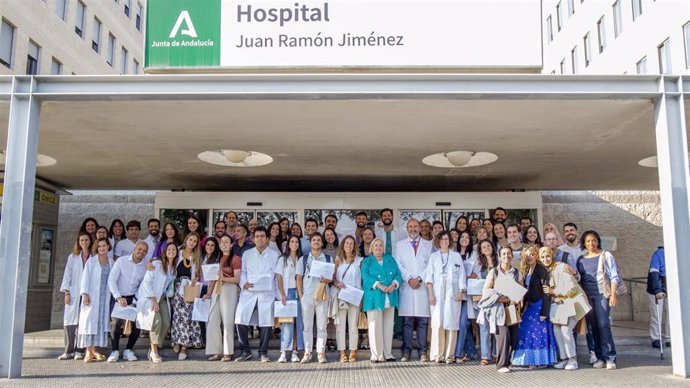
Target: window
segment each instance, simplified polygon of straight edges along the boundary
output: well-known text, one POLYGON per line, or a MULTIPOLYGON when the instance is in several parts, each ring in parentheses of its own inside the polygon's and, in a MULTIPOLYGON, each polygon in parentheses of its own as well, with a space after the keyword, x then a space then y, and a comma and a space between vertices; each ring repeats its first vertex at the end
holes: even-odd
POLYGON ((29 45, 27 57, 26 70, 26 75, 34 75, 38 74, 39 70, 39 61, 40 47, 34 42, 30 40, 29 45))
POLYGON ((141 72, 140 66, 139 62, 135 59, 133 59, 133 74, 140 74, 141 72))
POLYGON ((141 31, 141 22, 143 11, 143 6, 140 4, 142 3, 137 3, 137 7, 135 21, 136 30, 141 31))
POLYGON ((127 74, 128 54, 128 50, 124 47, 122 47, 121 52, 121 65, 120 74, 125 75, 123 74, 127 74))
POLYGON ((560 70, 560 74, 565 74, 566 70, 566 63, 565 65, 566 60, 564 57, 562 61, 561 61, 559 66, 560 70))
POLYGON ((598 44, 599 48, 599 52, 602 53, 604 50, 606 46, 606 34, 604 21, 604 17, 602 17, 597 23, 598 44))
POLYGON ((549 15, 546 20, 547 30, 547 41, 549 42, 553 41, 552 21, 551 15, 549 15))
POLYGON ((617 37, 621 34, 623 30, 622 21, 622 16, 620 0, 618 0, 613 3, 614 32, 616 38, 617 37))
POLYGON ((574 10, 575 5, 574 0, 568 0, 568 9, 569 17, 573 15, 575 12, 575 8, 574 10))
POLYGON ((557 26, 558 31, 560 31, 562 27, 562 15, 561 4, 559 1, 558 4, 556 6, 557 26))
POLYGON ((577 57, 577 46, 575 46, 571 51, 571 58, 572 74, 577 74, 578 70, 577 57))
POLYGON ((12 60, 13 48, 15 32, 15 27, 10 24, 3 18, 0 25, 0 63, 7 67, 7 68, 11 68, 12 64, 12 60))
POLYGON ((52 58, 51 67, 51 74, 54 75, 61 75, 63 70, 63 64, 58 60, 54 57, 52 58))
POLYGON ((113 66, 114 62, 115 49, 116 39, 112 34, 109 34, 108 39, 108 49, 106 59, 107 63, 111 66, 113 66))
POLYGON ((66 2, 68 0, 57 0, 56 3, 56 15, 62 19, 63 21, 66 20, 66 13, 67 9, 66 2))
POLYGON ((125 15, 129 18, 131 13, 131 0, 125 0, 124 5, 124 11, 125 15))
POLYGON ((632 0, 632 12, 633 20, 635 20, 641 15, 642 11, 642 4, 641 0, 632 0))
POLYGON ((684 43, 685 49, 686 68, 690 68, 690 21, 683 26, 684 43))
POLYGON ((671 60, 670 41, 671 40, 667 39, 659 45, 658 48, 659 70, 660 74, 668 74, 672 72, 671 60))
POLYGON ((636 63, 636 66, 637 74, 647 74, 647 57, 645 56, 636 63))
POLYGON ((583 38, 583 44, 585 60, 585 66, 589 65, 591 61, 591 56, 590 37, 590 33, 588 32, 583 38))
POLYGON ((78 1, 77 4, 77 8, 75 24, 75 33, 81 37, 83 38, 83 31, 85 20, 85 10, 86 6, 80 1, 78 1))
POLYGON ((94 17, 93 31, 92 42, 92 49, 96 52, 98 53, 100 49, 101 37, 101 30, 102 24, 100 20, 98 18, 94 17))

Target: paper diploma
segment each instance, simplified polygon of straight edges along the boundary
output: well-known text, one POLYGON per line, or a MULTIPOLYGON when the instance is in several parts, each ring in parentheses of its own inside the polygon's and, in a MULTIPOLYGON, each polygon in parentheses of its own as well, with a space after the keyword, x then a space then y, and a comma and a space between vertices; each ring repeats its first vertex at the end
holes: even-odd
POLYGON ((274 301, 274 317, 279 318, 284 318, 291 317, 296 318, 298 309, 297 302, 296 300, 288 300, 284 306, 281 301, 274 301))
POLYGON ((207 281, 217 281, 219 276, 219 264, 205 264, 207 265, 202 265, 202 270, 204 278, 207 281))
POLYGON ((333 263, 330 263, 323 261, 312 260, 309 276, 318 278, 322 277, 328 279, 332 279, 334 274, 335 266, 333 263))
POLYGON ((114 318, 121 319, 132 321, 136 321, 137 312, 137 308, 134 306, 129 306, 123 307, 118 303, 116 302, 110 317, 114 318))
POLYGON ((248 283, 250 283, 254 286, 248 289, 251 291, 268 291, 272 290, 272 284, 273 274, 260 274, 258 275, 248 275, 247 279, 248 283))
POLYGON ((509 298, 512 302, 517 302, 521 301, 523 297, 526 293, 527 289, 519 284, 511 277, 509 277, 499 272, 498 276, 495 281, 494 287, 493 287, 495 291, 509 298))
POLYGON ((468 279, 467 282, 467 295, 482 295, 483 289, 485 283, 485 279, 468 279))
POLYGON ((205 300, 201 298, 195 298, 193 306, 192 316, 192 320, 197 321, 207 322, 209 317, 210 312, 211 298, 205 300))
POLYGON ((351 304, 358 307, 363 297, 364 291, 357 288, 349 285, 344 288, 339 290, 338 295, 338 299, 351 304))

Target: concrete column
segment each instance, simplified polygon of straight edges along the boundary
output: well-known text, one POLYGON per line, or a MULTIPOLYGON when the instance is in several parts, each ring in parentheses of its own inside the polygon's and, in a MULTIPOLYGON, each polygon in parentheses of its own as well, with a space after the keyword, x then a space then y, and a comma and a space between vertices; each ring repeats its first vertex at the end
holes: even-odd
POLYGON ((23 345, 28 279, 30 264, 30 249, 37 153, 40 104, 32 94, 35 80, 31 77, 14 77, 11 96, 4 180, 4 192, 2 200, 2 218, 0 222, 0 268, 0 294, 2 298, 0 305, 0 369, 0 377, 7 378, 21 377, 23 345))
POLYGON ((684 99, 680 77, 664 76, 661 80, 662 95, 655 103, 656 137, 664 239, 671 334, 673 341, 671 349, 673 360, 673 374, 683 377, 690 377, 690 322, 690 288, 685 284, 681 286, 681 278, 686 279, 690 269, 690 200, 688 185, 690 181, 687 131, 685 119, 684 99))

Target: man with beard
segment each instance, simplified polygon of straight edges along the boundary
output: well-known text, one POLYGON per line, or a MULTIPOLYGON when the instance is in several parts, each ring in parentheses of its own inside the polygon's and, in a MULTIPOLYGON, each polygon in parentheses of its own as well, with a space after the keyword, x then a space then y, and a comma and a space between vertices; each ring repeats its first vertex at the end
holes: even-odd
POLYGON ((505 222, 507 215, 507 213, 505 209, 501 207, 498 207, 494 209, 493 218, 496 222, 505 222))
POLYGON ((300 242, 303 253, 308 253, 311 249, 311 242, 310 244, 311 235, 318 232, 318 223, 315 218, 310 218, 305 221, 305 227, 304 234, 300 242))
POLYGON ((367 225, 368 219, 367 213, 361 211, 356 214, 355 219, 356 226, 355 235, 355 239, 358 246, 362 241, 362 233, 367 225))
POLYGON ((525 235, 527 230, 533 223, 532 219, 528 216, 524 216, 520 218, 520 232, 523 239, 525 235))
POLYGON ((220 241, 220 238, 226 235, 226 223, 223 221, 217 221, 214 226, 214 234, 217 240, 220 241))
POLYGON ((152 258, 153 253, 160 239, 160 232, 159 234, 160 226, 160 220, 153 218, 148 220, 148 230, 149 236, 144 240, 148 246, 148 251, 145 257, 145 260, 148 261, 152 258))
POLYGON ((226 231, 230 232, 228 233, 233 233, 238 222, 238 217, 236 212, 234 211, 228 211, 225 216, 226 227, 226 231))
POLYGON ((377 226, 375 233, 377 237, 383 240, 384 244, 384 254, 395 257, 395 247, 397 242, 405 238, 406 236, 405 232, 397 229, 393 223, 393 211, 389 208, 385 208, 380 211, 381 222, 377 226))
POLYGON ((580 247, 579 240, 579 235, 577 226, 573 223, 569 222, 563 226, 563 235, 566 241, 564 244, 557 248, 562 251, 567 252, 572 259, 576 261, 578 258, 584 254, 584 250, 580 247))

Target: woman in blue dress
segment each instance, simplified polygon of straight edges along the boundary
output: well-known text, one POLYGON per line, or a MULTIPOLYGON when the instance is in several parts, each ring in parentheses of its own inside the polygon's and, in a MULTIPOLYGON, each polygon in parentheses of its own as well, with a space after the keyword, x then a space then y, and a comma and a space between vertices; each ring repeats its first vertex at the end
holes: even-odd
POLYGON ((543 367, 550 366, 557 362, 557 347, 552 324, 549 319, 550 303, 550 297, 543 292, 543 285, 549 285, 549 273, 538 260, 539 254, 537 245, 528 245, 522 250, 520 271, 524 277, 527 290, 523 300, 524 306, 518 344, 513 355, 512 364, 516 366, 543 367))

